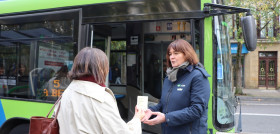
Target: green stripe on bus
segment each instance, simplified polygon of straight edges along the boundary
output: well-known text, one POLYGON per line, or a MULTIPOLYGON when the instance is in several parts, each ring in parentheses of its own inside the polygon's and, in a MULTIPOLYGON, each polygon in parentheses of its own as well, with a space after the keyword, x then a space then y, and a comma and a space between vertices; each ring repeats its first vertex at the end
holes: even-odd
POLYGON ((46 0, 7 0, 3 1, 0 1, 0 14, 9 13, 19 12, 37 10, 46 9, 63 7, 72 6, 76 6, 90 4, 105 3, 110 2, 125 1, 123 0, 50 0, 52 1, 46 0))
POLYGON ((29 118, 32 116, 46 116, 48 112, 51 108, 53 105, 54 104, 36 102, 31 102, 27 101, 17 100, 1 99, 2 104, 6 118, 7 119, 14 117, 20 117, 29 118))
MULTIPOLYGON (((212 104, 212 98, 214 97, 212 93, 213 88, 212 85, 213 87, 212 81, 213 83, 213 37, 212 39, 213 32, 213 28, 212 23, 213 17, 209 17, 204 19, 204 65, 207 72, 212 76, 208 78, 210 85, 211 91, 208 106, 208 121, 207 119, 208 124, 208 128, 212 129, 213 134, 216 133, 217 130, 215 128, 213 124, 214 123, 213 120, 212 115, 216 113, 213 113, 212 104)), ((210 0, 201 0, 201 9, 202 11, 204 7, 204 3, 212 3, 212 1, 210 0)), ((209 130, 208 131, 209 133, 209 130)))
POLYGON ((213 104, 212 98, 214 97, 213 94, 213 59, 213 50, 212 33, 212 21, 213 17, 209 17, 204 20, 204 55, 204 63, 206 71, 212 76, 208 78, 210 84, 211 90, 211 92, 208 105, 208 128, 213 128, 213 133, 217 132, 216 131, 214 128, 215 128, 213 125, 214 122, 213 121, 212 115, 215 114, 212 108, 212 102, 213 104))

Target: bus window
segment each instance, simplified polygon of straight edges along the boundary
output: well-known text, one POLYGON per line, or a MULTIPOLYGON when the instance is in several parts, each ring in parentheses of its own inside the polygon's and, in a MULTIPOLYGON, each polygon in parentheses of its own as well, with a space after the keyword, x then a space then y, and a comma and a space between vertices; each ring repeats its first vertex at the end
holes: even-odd
POLYGON ((73 59, 75 50, 75 44, 73 40, 73 20, 66 20, 64 21, 43 21, 34 23, 22 23, 1 25, 0 36, 1 41, 0 44, 0 67, 3 71, 0 75, 0 95, 5 97, 22 98, 41 100, 48 100, 53 101, 57 99, 58 97, 65 89, 69 85, 70 81, 66 76, 68 71, 70 70, 73 63, 73 59), (65 76, 65 79, 61 78, 65 76))
POLYGON ((110 68, 109 81, 111 85, 126 85, 126 41, 112 41, 111 44, 110 62, 110 68))
MULTIPOLYGON (((15 42, 0 42, 0 51, 1 55, 0 62, 0 66, 3 71, 1 74, 0 85, 0 95, 3 96, 9 96, 9 95, 22 97, 27 98, 28 84, 29 61, 30 46, 28 45, 28 41, 21 42, 17 41, 13 41, 15 42)), ((20 35, 18 34, 14 34, 17 32, 9 31, 3 31, 2 34, 2 38, 6 37, 15 36, 20 35)))
POLYGON ((214 31, 216 40, 213 45, 216 45, 216 52, 217 57, 216 62, 216 77, 217 81, 215 91, 215 95, 216 99, 215 104, 216 108, 216 120, 216 125, 219 129, 223 130, 225 128, 232 128, 234 124, 234 95, 232 90, 232 86, 231 82, 232 74, 227 72, 231 72, 231 59, 230 46, 229 39, 227 35, 227 24, 228 23, 224 22, 224 18, 220 16, 219 17, 215 16, 214 19, 214 31))
POLYGON ((67 76, 68 71, 71 69, 70 67, 72 63, 73 59, 73 55, 72 50, 69 49, 69 47, 72 48, 72 42, 70 39, 69 41, 65 40, 58 40, 52 42, 58 42, 51 45, 47 42, 37 42, 38 47, 37 51, 39 56, 38 56, 36 68, 34 68, 30 74, 30 85, 31 95, 37 99, 42 100, 50 100, 54 101, 55 100, 60 96, 70 83, 70 79, 67 76))

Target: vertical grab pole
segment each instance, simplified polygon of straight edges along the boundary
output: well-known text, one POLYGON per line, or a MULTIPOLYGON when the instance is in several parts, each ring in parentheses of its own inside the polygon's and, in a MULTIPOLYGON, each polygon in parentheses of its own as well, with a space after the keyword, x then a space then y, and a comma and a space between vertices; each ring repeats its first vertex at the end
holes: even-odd
POLYGON ((194 19, 191 19, 190 21, 191 25, 190 23, 191 27, 191 44, 194 49, 195 50, 196 50, 195 37, 195 23, 194 19))
POLYGON ((238 123, 237 130, 238 133, 242 132, 242 121, 241 108, 241 102, 239 96, 238 98, 238 102, 240 102, 240 110, 238 123))

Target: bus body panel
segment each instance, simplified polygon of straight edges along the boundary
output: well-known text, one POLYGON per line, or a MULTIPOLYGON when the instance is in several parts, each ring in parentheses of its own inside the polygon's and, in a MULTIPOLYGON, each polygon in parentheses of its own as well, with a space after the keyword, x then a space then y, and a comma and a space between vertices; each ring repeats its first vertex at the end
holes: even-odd
POLYGON ((204 63, 206 71, 212 76, 208 78, 211 90, 208 106, 208 128, 214 128, 213 123, 212 114, 214 114, 212 109, 212 105, 213 101, 212 100, 213 96, 212 92, 213 94, 213 60, 212 55, 213 57, 213 51, 211 51, 213 46, 212 45, 212 17, 211 17, 204 19, 204 31, 205 29, 204 36, 204 63))
MULTIPOLYGON (((204 63, 206 71, 212 76, 208 78, 210 85, 211 92, 210 94, 208 106, 208 121, 207 119, 208 124, 208 128, 213 130, 207 130, 210 132, 211 131, 214 133, 216 132, 216 130, 212 128, 214 128, 213 122, 213 118, 212 114, 215 114, 212 109, 213 107, 212 102, 213 104, 213 97, 214 97, 212 93, 213 93, 213 57, 213 53, 212 48, 213 50, 212 35, 212 29, 213 31, 212 25, 212 21, 213 21, 212 17, 209 17, 204 19, 204 63)), ((202 11, 204 7, 204 3, 210 3, 213 1, 209 0, 201 0, 201 9, 202 11)))
MULTIPOLYGON (((1 99, 2 106, 4 114, 5 114, 5 118, 6 120, 13 117, 20 117, 29 118, 32 116, 46 116, 49 111, 53 105, 54 104, 38 102, 26 101, 15 100, 7 99, 1 99)), ((3 116, 0 117, 3 118, 3 116)))
POLYGON ((43 1, 29 0, 3 0, 5 1, 0 1, 0 5, 1 11, 0 9, 0 14, 11 13, 22 12, 36 10, 49 9, 54 8, 65 7, 76 6, 92 4, 105 3, 112 2, 123 1, 125 0, 70 0, 72 1, 67 0, 51 1, 51 2, 47 0, 43 1), (31 4, 33 5, 30 5, 31 4))
POLYGON ((2 125, 6 120, 5 114, 4 111, 2 104, 1 98, 0 100, 0 124, 2 125))

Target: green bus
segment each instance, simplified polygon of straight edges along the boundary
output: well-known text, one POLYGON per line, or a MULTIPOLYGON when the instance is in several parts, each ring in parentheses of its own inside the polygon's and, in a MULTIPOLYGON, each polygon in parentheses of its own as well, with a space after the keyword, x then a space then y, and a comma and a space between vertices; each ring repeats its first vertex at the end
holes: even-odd
MULTIPOLYGON (((173 40, 181 38, 190 42, 198 55, 201 62, 211 76, 209 80, 211 88, 211 94, 208 109, 208 133, 213 134, 219 132, 235 132, 235 120, 234 116, 236 104, 236 100, 232 88, 232 69, 229 37, 227 31, 228 25, 225 21, 225 15, 245 12, 249 15, 250 10, 246 9, 221 5, 223 0, 94 0, 70 0, 48 1, 16 0, 0 0, 0 127, 0 132, 7 133, 28 133, 29 121, 30 116, 45 116, 55 101, 63 92, 71 81, 66 76, 72 66, 74 58, 78 51, 85 47, 95 47, 104 51, 110 59, 110 70, 106 84, 115 93, 121 117, 125 120, 131 120, 138 95, 144 95, 149 96, 149 105, 155 105, 159 100, 166 68, 165 59, 166 48, 173 40)), ((255 50, 255 38, 250 34, 254 33, 254 20, 249 16, 245 16, 250 19, 242 19, 244 37, 249 50, 255 50)), ((150 126, 143 124, 143 132, 152 133, 160 133, 160 125, 150 126)))

